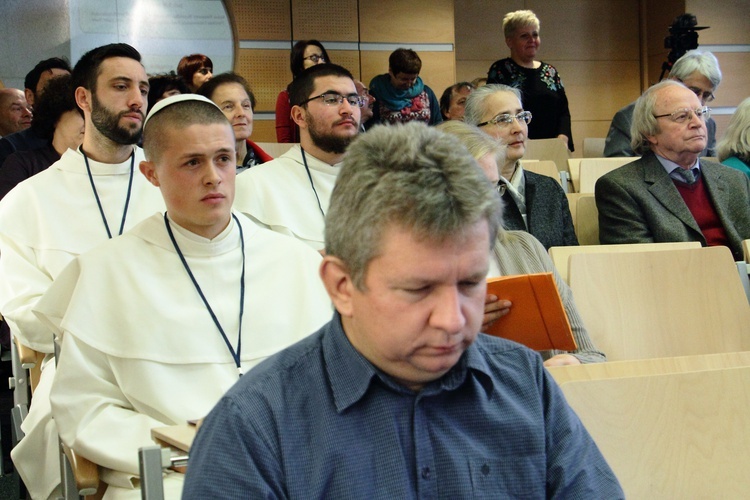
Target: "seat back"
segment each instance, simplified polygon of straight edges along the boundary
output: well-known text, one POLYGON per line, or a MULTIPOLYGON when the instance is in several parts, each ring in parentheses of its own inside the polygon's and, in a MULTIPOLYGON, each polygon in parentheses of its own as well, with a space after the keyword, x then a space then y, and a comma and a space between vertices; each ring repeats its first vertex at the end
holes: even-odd
POLYGON ((574 228, 580 245, 599 245, 599 232, 598 211, 595 199, 593 195, 579 197, 576 203, 576 223, 574 228))
POLYGON ((750 414, 747 410, 750 406, 750 366, 708 370, 667 373, 659 375, 580 380, 563 383, 561 388, 568 402, 577 413, 621 483, 626 498, 744 498, 750 486, 750 458, 747 453, 750 442, 750 414))
POLYGON ((587 327, 592 340, 611 361, 750 350, 750 307, 739 279, 731 252, 725 247, 702 248, 649 252, 601 253, 583 253, 571 255, 569 261, 569 282, 580 313, 587 327))
POLYGON ((522 164, 524 170, 542 175, 545 175, 554 179, 560 184, 562 185, 559 171, 554 161, 548 160, 540 160, 536 161, 529 161, 522 164))
POLYGON ((527 141, 524 159, 549 160, 554 161, 559 171, 567 171, 567 161, 570 156, 566 143, 561 140, 556 138, 550 139, 532 139, 527 141))
POLYGON ((572 187, 573 192, 580 193, 580 163, 583 158, 569 158, 567 161, 568 165, 569 175, 572 187))
POLYGON ((559 273, 563 280, 568 282, 569 259, 571 255, 582 253, 608 253, 639 252, 672 250, 676 250, 690 248, 701 248, 700 242, 690 241, 692 242, 645 243, 639 244, 588 245, 553 247, 549 249, 549 254, 559 273))
POLYGON ((295 143, 278 143, 262 142, 258 142, 257 145, 264 151, 274 158, 277 158, 285 153, 292 147, 296 145, 295 143))
POLYGON ((583 158, 580 163, 579 186, 579 192, 586 193, 594 193, 595 183, 600 177, 624 165, 634 161, 638 158, 632 157, 618 157, 616 158, 583 158))
POLYGON ((584 138, 583 143, 583 158, 598 158, 604 156, 604 150, 605 146, 606 138, 584 138))

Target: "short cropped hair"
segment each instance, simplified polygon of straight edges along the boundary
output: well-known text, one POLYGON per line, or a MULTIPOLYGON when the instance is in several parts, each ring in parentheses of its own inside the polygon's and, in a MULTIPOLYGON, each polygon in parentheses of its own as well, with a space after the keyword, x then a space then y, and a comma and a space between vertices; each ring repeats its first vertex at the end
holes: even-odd
POLYGON ((444 117, 445 117, 449 110, 451 103, 451 99, 454 92, 457 92, 464 88, 468 88, 472 90, 476 88, 472 83, 468 82, 458 82, 446 88, 441 97, 439 102, 440 104, 440 110, 444 117))
POLYGON ((115 57, 121 57, 130 58, 140 63, 141 61, 141 54, 133 47, 124 43, 113 43, 93 49, 82 56, 76 64, 73 71, 73 82, 74 88, 82 87, 92 92, 96 92, 96 85, 100 70, 101 65, 104 60, 115 57))
POLYGON ((225 124, 230 127, 230 123, 222 112, 215 104, 197 100, 186 100, 169 105, 148 118, 143 131, 143 147, 146 158, 150 161, 158 161, 162 155, 164 130, 182 129, 195 124, 206 125, 217 124, 225 124))
POLYGON ((75 96, 75 90, 72 84, 72 80, 71 75, 60 75, 50 79, 48 82, 44 92, 40 95, 35 105, 34 116, 31 127, 35 134, 41 138, 52 141, 56 126, 62 115, 66 112, 75 110, 82 114, 82 112, 76 103, 75 96))
POLYGON ((529 10, 517 10, 519 11, 510 12, 505 15, 503 19, 503 31, 505 39, 513 36, 518 29, 528 27, 532 27, 538 31, 540 28, 540 21, 533 11, 529 10))
POLYGON ((342 260, 357 288, 363 291, 367 265, 380 253, 384 231, 395 225, 409 230, 420 240, 441 243, 462 233, 478 222, 487 220, 491 249, 501 220, 500 198, 467 150, 456 138, 423 124, 409 123, 401 125, 374 127, 354 141, 349 148, 332 194, 325 224, 325 252, 342 260))
POLYGON ((501 84, 489 84, 478 88, 471 93, 467 99, 465 108, 464 121, 471 125, 477 125, 483 121, 483 117, 486 111, 486 103, 487 99, 496 93, 501 92, 509 92, 516 96, 521 103, 521 92, 516 88, 501 84))
POLYGON ((247 94, 250 100, 252 110, 255 111, 256 99, 246 80, 241 76, 233 72, 226 72, 215 76, 201 85, 196 91, 195 93, 213 100, 213 95, 220 86, 233 83, 241 85, 247 94))
POLYGON ((69 63, 65 58, 54 57, 40 61, 26 76, 24 82, 24 87, 32 91, 32 93, 36 94, 36 88, 41 77, 44 72, 54 69, 59 69, 67 71, 69 73, 72 71, 69 63))
POLYGON ((669 76, 671 78, 683 81, 696 71, 708 79, 715 90, 720 84, 722 79, 722 75, 717 58, 712 53, 699 50, 690 50, 677 60, 670 71, 669 76))
POLYGON ((419 74, 422 66, 422 62, 417 53, 410 49, 402 48, 398 48, 389 55, 389 67, 394 76, 400 73, 411 74, 419 74))
POLYGON ((335 64, 327 63, 325 64, 319 64, 308 68, 301 72, 299 76, 291 82, 288 88, 289 92, 289 98, 291 106, 299 105, 310 97, 310 94, 315 90, 315 79, 329 76, 350 78, 354 80, 352 74, 345 68, 335 64))
POLYGON ((657 120, 654 116, 654 109, 656 104, 657 94, 660 90, 670 86, 677 86, 686 88, 683 84, 675 80, 665 80, 650 87, 636 100, 631 125, 631 146, 634 152, 638 155, 642 155, 651 149, 651 144, 647 138, 656 135, 661 131, 657 120))
POLYGON ((318 47, 321 51, 325 62, 330 63, 331 61, 326 50, 322 44, 322 43, 317 40, 299 40, 292 48, 290 55, 290 68, 294 79, 298 77, 300 73, 304 70, 304 53, 307 47, 311 45, 318 47))
POLYGON ((189 93, 190 90, 182 78, 173 71, 167 73, 157 74, 149 77, 148 110, 152 109, 157 102, 162 99, 162 95, 166 92, 172 90, 176 90, 183 94, 189 93))
POLYGON ((750 96, 742 101, 731 118, 724 135, 717 145, 717 152, 719 161, 722 161, 732 156, 736 156, 746 163, 750 162, 750 96))
POLYGON ((181 58, 177 67, 177 74, 180 75, 188 86, 192 86, 193 78, 194 74, 203 67, 210 68, 213 73, 213 61, 207 56, 203 54, 191 54, 181 58))

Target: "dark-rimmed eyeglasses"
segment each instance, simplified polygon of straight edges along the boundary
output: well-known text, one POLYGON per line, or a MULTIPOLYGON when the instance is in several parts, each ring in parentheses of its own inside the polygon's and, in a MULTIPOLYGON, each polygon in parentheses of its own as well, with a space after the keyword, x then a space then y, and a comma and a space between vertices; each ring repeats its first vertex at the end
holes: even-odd
POLYGON ((325 62, 326 62, 325 56, 321 54, 313 54, 311 55, 303 58, 303 60, 309 60, 316 64, 320 61, 325 62))
POLYGON ((502 113, 497 115, 491 119, 487 121, 478 124, 477 126, 480 127, 485 126, 491 124, 493 125, 506 126, 512 123, 515 118, 519 123, 523 122, 529 124, 532 118, 532 113, 529 111, 524 111, 514 115, 506 113, 502 113))
POLYGON ((313 100, 320 99, 325 105, 329 106, 342 105, 345 99, 352 107, 364 107, 366 103, 366 98, 362 97, 358 94, 354 93, 352 94, 344 95, 334 92, 327 92, 310 98, 309 98, 298 104, 301 106, 306 104, 313 100))
POLYGON ((659 115, 654 115, 654 118, 660 118, 669 117, 672 122, 679 123, 684 123, 690 121, 694 113, 705 122, 710 116, 711 108, 704 106, 695 109, 683 108, 677 110, 671 113, 659 115))

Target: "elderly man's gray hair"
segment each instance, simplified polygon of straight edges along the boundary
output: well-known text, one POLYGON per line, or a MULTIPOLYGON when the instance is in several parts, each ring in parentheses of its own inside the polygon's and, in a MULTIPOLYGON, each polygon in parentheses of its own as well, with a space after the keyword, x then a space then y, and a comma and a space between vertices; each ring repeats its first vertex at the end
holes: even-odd
POLYGON ((664 80, 649 88, 636 100, 631 125, 631 145, 634 152, 639 155, 642 155, 651 149, 651 144, 648 139, 649 136, 654 136, 660 132, 660 128, 657 120, 654 115, 654 110, 656 103, 657 95, 661 89, 671 86, 676 86, 688 89, 685 85, 675 80, 664 80))
POLYGON ((696 71, 708 79, 711 82, 714 92, 719 85, 722 79, 722 75, 717 58, 710 52, 706 52, 699 50, 692 50, 687 52, 675 62, 669 74, 669 78, 676 79, 683 82, 692 75, 696 71))

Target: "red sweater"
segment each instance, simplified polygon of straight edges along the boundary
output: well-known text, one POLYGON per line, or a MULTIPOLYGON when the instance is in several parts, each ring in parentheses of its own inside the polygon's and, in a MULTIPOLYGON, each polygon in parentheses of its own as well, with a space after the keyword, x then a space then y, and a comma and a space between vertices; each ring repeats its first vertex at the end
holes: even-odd
POLYGON ((709 194, 703 181, 703 177, 701 175, 694 184, 690 185, 677 181, 673 181, 677 189, 697 223, 706 240, 708 246, 725 246, 729 247, 729 241, 725 230, 719 218, 709 194))

